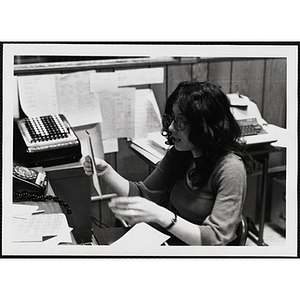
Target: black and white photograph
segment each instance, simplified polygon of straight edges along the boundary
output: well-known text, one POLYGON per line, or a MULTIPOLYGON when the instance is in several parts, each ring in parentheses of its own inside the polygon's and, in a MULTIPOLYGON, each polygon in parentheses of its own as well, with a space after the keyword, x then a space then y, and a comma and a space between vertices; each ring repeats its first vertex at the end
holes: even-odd
POLYGON ((297 126, 298 46, 290 44, 194 43, 42 43, 8 43, 3 45, 3 151, 2 246, 2 255, 12 257, 32 257, 177 258, 224 257, 245 258, 252 257, 285 258, 298 257, 297 171, 298 159, 297 126))

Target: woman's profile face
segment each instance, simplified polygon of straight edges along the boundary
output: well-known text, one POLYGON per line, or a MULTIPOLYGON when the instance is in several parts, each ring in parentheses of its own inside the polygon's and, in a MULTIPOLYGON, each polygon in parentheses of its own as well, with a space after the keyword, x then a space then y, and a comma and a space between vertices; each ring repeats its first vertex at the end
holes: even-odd
POLYGON ((175 103, 172 108, 172 117, 179 121, 184 121, 184 123, 187 123, 185 126, 184 130, 178 130, 177 126, 176 125, 176 121, 173 120, 170 126, 169 125, 169 129, 172 134, 172 140, 174 144, 176 150, 181 151, 192 151, 194 157, 200 156, 199 155, 199 151, 194 144, 190 142, 189 138, 188 138, 190 130, 190 124, 188 124, 188 120, 185 117, 176 103, 175 103))

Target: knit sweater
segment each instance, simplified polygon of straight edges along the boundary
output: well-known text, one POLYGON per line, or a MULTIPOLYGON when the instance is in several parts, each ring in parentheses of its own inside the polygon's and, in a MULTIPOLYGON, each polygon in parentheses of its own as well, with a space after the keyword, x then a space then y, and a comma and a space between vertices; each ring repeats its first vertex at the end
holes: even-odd
POLYGON ((168 155, 166 155, 155 170, 144 181, 136 182, 130 182, 129 196, 141 196, 156 203, 161 204, 162 199, 165 199, 166 193, 171 189, 167 202, 164 206, 174 211, 181 217, 197 225, 199 229, 202 245, 225 245, 236 238, 236 229, 241 220, 243 205, 246 193, 247 177, 245 167, 240 157, 234 154, 230 153, 221 159, 213 171, 206 185, 200 189, 192 189, 187 182, 187 171, 184 176, 177 177, 169 170, 172 164, 168 155))

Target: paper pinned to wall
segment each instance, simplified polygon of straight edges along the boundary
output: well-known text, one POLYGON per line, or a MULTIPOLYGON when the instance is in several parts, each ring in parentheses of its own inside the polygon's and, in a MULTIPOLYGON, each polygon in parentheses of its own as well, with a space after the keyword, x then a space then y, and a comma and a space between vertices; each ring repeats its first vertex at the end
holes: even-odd
POLYGON ((81 125, 102 122, 102 118, 99 101, 98 94, 90 92, 90 74, 92 71, 86 72, 80 72, 58 76, 56 78, 56 86, 59 112, 65 115, 72 127, 73 126, 79 126, 81 125))
POLYGON ((122 88, 117 90, 119 91, 114 94, 116 98, 116 105, 117 113, 116 124, 118 137, 134 137, 135 127, 134 119, 135 113, 135 102, 136 92, 135 88, 122 88))
MULTIPOLYGON (((21 104, 25 114, 30 117, 44 115, 61 113, 65 115, 71 126, 79 128, 91 124, 101 124, 102 139, 107 140, 126 137, 127 138, 135 138, 144 137, 150 132, 160 131, 161 127, 161 119, 160 112, 152 89, 136 89, 132 87, 115 87, 118 85, 153 83, 163 82, 163 68, 150 68, 143 69, 120 71, 108 73, 97 73, 93 71, 79 72, 67 74, 28 76, 19 77, 18 84, 21 104)), ((113 151, 110 146, 108 151, 113 151)), ((113 148, 116 149, 115 142, 113 148)))
POLYGON ((91 73, 90 76, 90 91, 94 93, 96 92, 111 91, 116 90, 118 87, 118 78, 115 72, 98 72, 96 73, 91 73))
POLYGON ((108 139, 104 139, 103 142, 103 147, 105 155, 107 153, 114 153, 119 151, 118 143, 118 139, 116 138, 112 138, 108 139))
POLYGON ((162 121, 158 106, 153 92, 151 89, 140 89, 136 91, 135 108, 135 138, 145 137, 149 132, 157 132, 161 130, 162 121))
POLYGON ((116 98, 116 93, 113 93, 109 91, 104 91, 100 93, 99 94, 99 99, 100 103, 101 111, 104 112, 102 116, 103 117, 103 121, 101 124, 102 138, 104 139, 117 138, 118 136, 116 124, 117 115, 116 98))
POLYGON ((104 140, 113 138, 132 137, 134 136, 134 132, 135 98, 135 88, 120 88, 114 91, 107 91, 99 93, 100 105, 103 112, 103 122, 101 123, 102 137, 104 140))
POLYGON ((161 68, 145 68, 141 69, 123 70, 117 71, 115 72, 117 76, 118 80, 118 86, 121 87, 135 85, 152 84, 163 83, 164 79, 164 69, 160 67, 161 68))
POLYGON ((99 93, 101 111, 105 112, 103 115, 103 121, 101 125, 102 135, 103 140, 114 138, 123 138, 121 137, 134 138, 145 137, 150 132, 157 132, 161 130, 162 119, 160 113, 153 91, 150 89, 120 88, 112 92, 107 92, 109 91, 99 93))
POLYGON ((46 115, 58 113, 58 106, 56 90, 56 75, 36 75, 34 76, 22 76, 18 77, 18 87, 20 100, 20 104, 24 112, 29 118, 46 115))
POLYGON ((90 73, 95 71, 88 71, 62 75, 46 75, 24 76, 18 77, 18 86, 21 106, 25 114, 29 117, 33 117, 60 113, 65 115, 71 126, 79 126, 87 124, 100 123, 102 119, 98 94, 90 92, 90 73))

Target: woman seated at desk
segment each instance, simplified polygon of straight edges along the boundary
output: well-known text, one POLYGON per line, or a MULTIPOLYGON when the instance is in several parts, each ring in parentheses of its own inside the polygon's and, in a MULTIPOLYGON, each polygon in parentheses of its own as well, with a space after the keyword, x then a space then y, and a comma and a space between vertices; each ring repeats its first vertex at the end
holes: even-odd
MULTIPOLYGON (((102 177, 120 197, 112 199, 109 206, 116 217, 125 221, 131 225, 141 222, 159 225, 188 245, 225 245, 236 238, 236 229, 241 220, 246 191, 247 173, 252 167, 252 160, 243 152, 243 145, 240 141, 240 129, 231 112, 228 98, 216 85, 206 82, 181 82, 167 100, 163 124, 163 133, 166 137, 168 144, 173 145, 155 170, 142 182, 131 182, 122 177, 107 163, 103 160, 97 160, 96 165, 98 175, 102 177)), ((87 175, 92 175, 91 158, 87 156, 84 163, 84 168, 87 175)))

